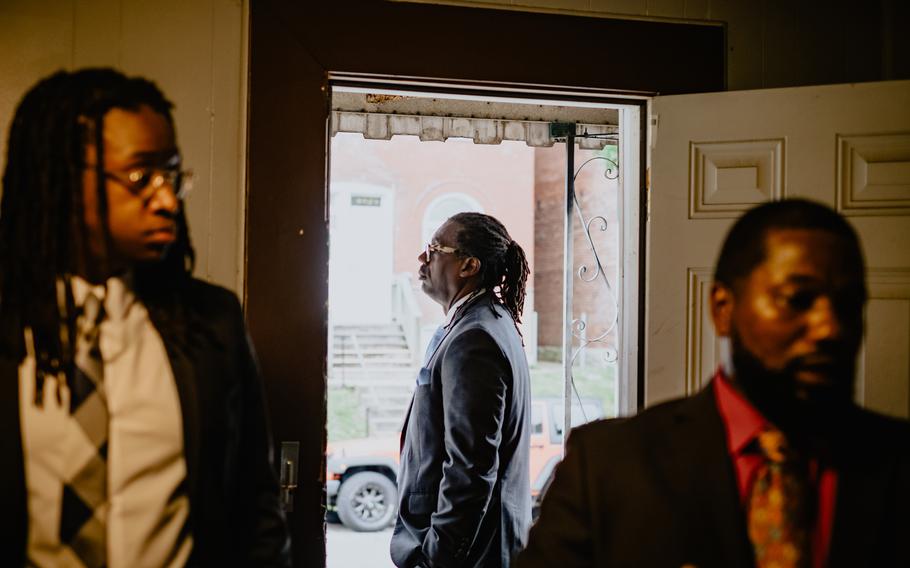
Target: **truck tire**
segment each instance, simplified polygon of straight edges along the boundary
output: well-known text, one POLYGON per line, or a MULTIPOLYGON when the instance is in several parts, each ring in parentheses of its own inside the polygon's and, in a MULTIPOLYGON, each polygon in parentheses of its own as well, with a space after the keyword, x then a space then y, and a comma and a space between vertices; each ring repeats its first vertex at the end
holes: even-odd
POLYGON ((355 474, 343 481, 336 500, 336 509, 340 520, 346 527, 359 532, 370 532, 380 530, 390 525, 395 516, 397 508, 397 489, 394 483, 383 474, 371 471, 366 471, 355 474))

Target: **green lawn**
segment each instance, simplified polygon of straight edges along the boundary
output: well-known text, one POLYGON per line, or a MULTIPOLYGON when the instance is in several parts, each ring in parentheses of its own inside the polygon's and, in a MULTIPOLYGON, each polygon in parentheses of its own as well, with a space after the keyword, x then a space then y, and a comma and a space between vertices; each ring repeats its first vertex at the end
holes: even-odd
MULTIPOLYGON (((573 375, 575 387, 579 396, 583 398, 595 398, 601 401, 606 415, 612 415, 615 402, 615 366, 577 366, 573 368, 573 375)), ((532 397, 561 397, 564 391, 562 375, 563 368, 560 363, 540 362, 531 368, 531 381, 532 397)))
MULTIPOLYGON (((357 388, 329 388, 328 393, 328 442, 357 438, 366 437, 366 421, 364 409, 360 408, 360 397, 357 388)), ((615 402, 615 367, 603 365, 598 367, 592 366, 578 366, 573 369, 575 385, 579 395, 584 398, 596 398, 601 401, 606 415, 612 415, 615 402)), ((540 362, 531 368, 531 378, 532 398, 561 397, 563 392, 561 363, 540 362)))
POLYGON ((360 397, 357 388, 328 388, 328 411, 328 442, 350 439, 366 437, 366 420, 364 410, 359 407, 360 397))

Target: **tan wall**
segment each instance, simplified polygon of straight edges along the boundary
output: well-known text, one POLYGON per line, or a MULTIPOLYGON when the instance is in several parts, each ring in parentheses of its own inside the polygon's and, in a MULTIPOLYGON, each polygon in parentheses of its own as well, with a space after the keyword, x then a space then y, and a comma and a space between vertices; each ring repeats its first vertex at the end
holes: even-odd
MULTIPOLYGON (((0 13, 0 168, 4 161, 8 125, 17 102, 30 86, 53 70, 105 64, 154 79, 175 103, 178 134, 187 162, 197 173, 197 184, 187 203, 199 276, 241 291, 243 275, 246 55, 246 0, 210 0, 141 2, 125 0, 1 0, 0 13)), ((728 23, 728 85, 731 90, 899 77, 908 63, 892 39, 898 37, 886 13, 897 8, 893 0, 872 3, 873 9, 827 0, 792 2, 769 0, 426 0, 432 3, 451 4, 582 14, 669 18, 728 23)), ((605 54, 611 45, 605 38, 605 54)))
POLYGON ((242 289, 242 257, 246 107, 246 2, 241 0, 158 0, 154 2, 119 0, 1 0, 0 5, 0 65, 0 168, 5 164, 8 129, 16 105, 24 93, 41 78, 57 70, 94 66, 113 66, 129 74, 142 75, 155 81, 176 105, 175 116, 179 141, 186 164, 196 172, 196 184, 186 202, 191 232, 197 255, 196 275, 238 291, 242 289))
MULTIPOLYGON (((496 0, 402 0, 415 2, 603 16, 654 18, 726 23, 728 32, 727 61, 727 81, 729 90, 736 90, 907 78, 910 55, 905 53, 906 41, 902 39, 904 31, 898 22, 907 10, 899 5, 902 0, 881 0, 865 3, 848 2, 843 0, 496 0)), ((604 54, 591 60, 608 66, 612 45, 604 38, 604 54)), ((583 57, 571 64, 583 64, 583 57)))

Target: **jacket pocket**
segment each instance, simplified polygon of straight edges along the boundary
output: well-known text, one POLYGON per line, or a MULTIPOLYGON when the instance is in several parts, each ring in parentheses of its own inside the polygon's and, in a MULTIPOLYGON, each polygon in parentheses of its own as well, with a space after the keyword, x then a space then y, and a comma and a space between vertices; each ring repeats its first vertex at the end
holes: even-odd
POLYGON ((417 385, 422 386, 429 385, 431 377, 431 372, 429 368, 425 367, 420 367, 417 378, 417 385))
POLYGON ((410 512, 416 515, 430 515, 435 509, 437 501, 437 495, 434 493, 411 493, 408 498, 408 508, 410 512))

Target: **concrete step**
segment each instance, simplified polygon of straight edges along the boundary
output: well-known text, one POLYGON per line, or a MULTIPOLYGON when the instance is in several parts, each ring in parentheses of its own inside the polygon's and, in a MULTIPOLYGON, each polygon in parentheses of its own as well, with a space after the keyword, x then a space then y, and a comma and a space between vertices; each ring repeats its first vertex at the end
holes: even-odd
POLYGON ((361 404, 366 407, 382 409, 397 409, 404 410, 409 406, 411 399, 410 393, 406 395, 394 397, 380 398, 364 396, 361 400, 361 404))
POLYGON ((370 382, 378 384, 406 380, 414 380, 418 371, 417 367, 412 366, 404 368, 354 369, 334 370, 330 370, 329 375, 329 381, 342 378, 348 380, 370 382))
POLYGON ((409 351, 405 349, 384 349, 366 348, 358 351, 348 351, 334 352, 332 356, 336 356, 345 358, 358 357, 362 356, 375 358, 379 357, 398 358, 404 357, 410 360, 411 357, 409 351))
POLYGON ((370 407, 369 415, 371 420, 379 420, 381 419, 396 420, 400 423, 402 421, 407 410, 407 406, 402 407, 390 407, 388 408, 370 407))
MULTIPOLYGON (((381 361, 377 361, 372 363, 368 363, 369 366, 378 370, 405 369, 410 368, 410 362, 396 362, 386 363, 381 361)), ((364 369, 364 365, 359 362, 350 362, 333 362, 333 369, 344 369, 359 370, 364 369)))
POLYGON ((384 419, 369 419, 369 431, 371 435, 391 434, 399 432, 403 424, 403 418, 399 420, 389 419, 382 418, 384 419))
POLYGON ((400 358, 376 356, 363 358, 357 357, 342 357, 333 359, 333 366, 353 365, 358 366, 362 365, 368 368, 382 364, 387 368, 389 364, 393 364, 398 367, 410 367, 412 362, 409 358, 400 358))
POLYGON ((414 389, 416 382, 414 377, 409 377, 402 380, 388 381, 384 381, 380 383, 360 383, 357 385, 363 395, 376 396, 391 396, 405 394, 410 394, 414 389))
POLYGON ((413 376, 407 376, 402 378, 388 379, 377 379, 373 382, 363 381, 358 381, 358 386, 364 393, 373 394, 395 394, 404 391, 411 392, 415 385, 417 379, 413 376))
POLYGON ((337 336, 364 335, 386 335, 391 336, 403 334, 402 328, 397 325, 377 325, 375 326, 367 325, 361 326, 335 326, 332 333, 337 336))
MULTIPOLYGON (((401 370, 388 370, 376 369, 374 370, 364 370, 348 372, 348 376, 359 375, 367 377, 391 377, 400 376, 405 373, 401 370)), ((412 370, 415 374, 420 366, 412 366, 412 370)))
POLYGON ((358 342, 365 341, 382 341, 387 340, 396 342, 406 340, 402 331, 388 333, 379 331, 377 332, 365 332, 353 333, 335 332, 332 336, 334 341, 351 342, 356 338, 358 342))
POLYGON ((333 363, 338 362, 347 362, 364 361, 368 363, 376 361, 412 362, 412 358, 409 356, 402 356, 405 354, 371 354, 346 353, 342 354, 338 354, 337 358, 333 353, 333 363))
POLYGON ((357 376, 343 376, 337 369, 333 371, 337 373, 329 379, 328 384, 329 388, 358 388, 363 390, 370 389, 374 392, 381 389, 391 390, 393 392, 400 389, 413 389, 416 379, 416 375, 409 374, 403 378, 399 378, 377 377, 369 378, 357 376))
MULTIPOLYGON (((376 389, 372 388, 368 385, 359 384, 353 385, 349 383, 342 385, 346 388, 355 388, 364 402, 368 401, 372 402, 381 400, 400 401, 405 404, 409 402, 415 385, 413 380, 406 383, 384 386, 380 389, 376 389)), ((341 388, 340 383, 336 384, 330 383, 328 388, 341 388)))
POLYGON ((340 350, 353 350, 358 348, 363 349, 398 349, 408 351, 407 342, 403 339, 392 338, 387 340, 374 340, 364 341, 358 340, 356 344, 353 340, 339 339, 333 343, 332 348, 336 352, 340 350))
POLYGON ((350 338, 355 336, 360 337, 404 337, 404 331, 400 328, 374 328, 352 329, 343 329, 335 328, 331 334, 333 337, 346 338, 350 338))
POLYGON ((342 344, 336 344, 331 347, 333 353, 346 352, 355 352, 359 350, 388 351, 394 351, 411 352, 405 343, 378 343, 360 342, 356 344, 349 342, 342 344))
POLYGON ((365 359, 353 358, 346 358, 342 359, 337 359, 333 361, 333 367, 337 368, 342 367, 354 370, 358 369, 371 370, 405 369, 411 367, 411 361, 402 359, 370 358, 365 359))

